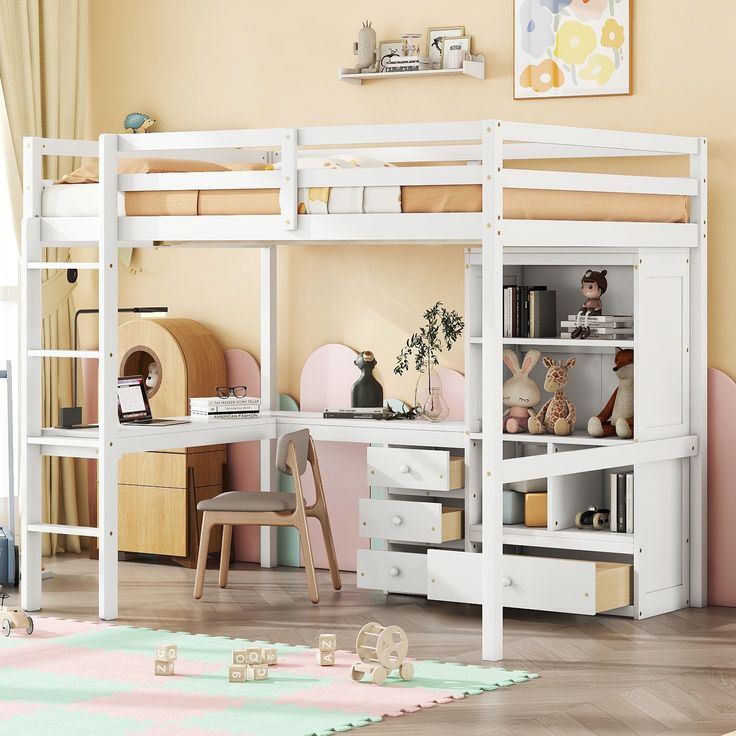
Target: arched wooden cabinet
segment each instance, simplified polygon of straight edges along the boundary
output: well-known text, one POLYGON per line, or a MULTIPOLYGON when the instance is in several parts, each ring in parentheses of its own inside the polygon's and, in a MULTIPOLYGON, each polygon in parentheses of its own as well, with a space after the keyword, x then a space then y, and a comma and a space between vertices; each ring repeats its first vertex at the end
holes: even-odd
MULTIPOLYGON (((218 445, 124 455, 120 463, 119 480, 119 550, 170 556, 182 564, 193 567, 196 560, 199 526, 196 509, 196 502, 217 495, 223 488, 226 446, 218 445)), ((155 366, 148 390, 153 417, 180 416, 189 414, 189 397, 214 396, 216 387, 226 385, 226 368, 223 349, 208 329, 194 320, 175 318, 154 319, 142 318, 123 323, 119 328, 120 375, 149 375, 150 366, 155 366)), ((219 539, 212 539, 211 552, 219 548, 219 539)))

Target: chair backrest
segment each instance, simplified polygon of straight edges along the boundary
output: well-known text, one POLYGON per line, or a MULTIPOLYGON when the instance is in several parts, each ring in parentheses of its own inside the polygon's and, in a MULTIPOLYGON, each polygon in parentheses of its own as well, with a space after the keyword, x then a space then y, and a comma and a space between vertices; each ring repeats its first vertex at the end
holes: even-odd
POLYGON ((310 435, 308 429, 304 429, 282 435, 278 440, 276 454, 276 466, 280 471, 290 475, 292 474, 291 469, 287 464, 287 459, 288 447, 290 442, 294 445, 297 461, 298 471, 300 476, 304 474, 306 470, 308 459, 308 452, 310 435))

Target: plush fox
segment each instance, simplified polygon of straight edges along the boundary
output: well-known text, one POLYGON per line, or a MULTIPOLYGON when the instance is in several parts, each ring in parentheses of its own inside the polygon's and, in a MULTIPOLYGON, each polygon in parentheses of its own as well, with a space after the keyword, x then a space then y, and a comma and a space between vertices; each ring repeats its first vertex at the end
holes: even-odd
POLYGON ((624 349, 616 348, 615 363, 613 369, 617 374, 619 385, 600 414, 590 418, 587 428, 589 434, 595 437, 610 436, 614 434, 622 438, 629 438, 633 435, 634 419, 634 351, 630 349, 624 349))

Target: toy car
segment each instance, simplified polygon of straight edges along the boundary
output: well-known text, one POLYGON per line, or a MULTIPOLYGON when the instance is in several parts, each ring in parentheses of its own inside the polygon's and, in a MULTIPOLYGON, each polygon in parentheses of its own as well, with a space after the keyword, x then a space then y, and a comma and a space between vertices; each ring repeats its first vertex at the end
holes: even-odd
POLYGON ((398 670, 399 676, 404 680, 412 680, 414 673, 413 663, 405 660, 408 650, 408 638, 403 629, 394 625, 385 627, 378 623, 372 622, 363 626, 358 635, 356 643, 356 649, 360 662, 352 666, 351 676, 354 681, 360 681, 365 675, 369 675, 375 684, 382 685, 391 671, 398 670))
POLYGON ((19 608, 11 608, 4 605, 5 600, 10 596, 2 591, 2 586, 0 586, 0 621, 3 635, 7 637, 10 635, 12 629, 19 628, 24 628, 28 635, 33 634, 34 626, 32 618, 19 608))

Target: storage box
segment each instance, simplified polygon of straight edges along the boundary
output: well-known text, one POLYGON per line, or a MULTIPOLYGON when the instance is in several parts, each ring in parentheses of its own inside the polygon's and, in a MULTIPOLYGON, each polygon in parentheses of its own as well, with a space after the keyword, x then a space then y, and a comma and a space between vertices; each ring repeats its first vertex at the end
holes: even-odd
POLYGON ((524 519, 525 525, 529 527, 547 527, 547 492, 529 492, 524 495, 525 506, 524 519))
POLYGON ((525 515, 525 494, 509 489, 503 489, 503 524, 519 524, 524 523, 525 515))

